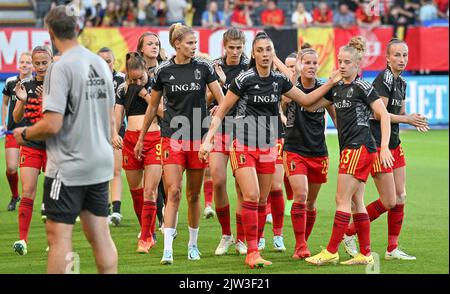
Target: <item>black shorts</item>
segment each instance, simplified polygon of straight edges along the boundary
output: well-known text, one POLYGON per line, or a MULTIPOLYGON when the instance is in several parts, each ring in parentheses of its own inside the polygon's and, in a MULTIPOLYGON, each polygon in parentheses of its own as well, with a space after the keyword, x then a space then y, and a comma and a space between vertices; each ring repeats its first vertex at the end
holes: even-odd
POLYGON ((47 218, 55 222, 69 224, 74 224, 77 218, 82 210, 87 210, 96 216, 101 217, 108 217, 109 187, 109 182, 107 182, 85 186, 65 186, 58 177, 56 179, 45 177, 44 188, 44 205, 47 218))

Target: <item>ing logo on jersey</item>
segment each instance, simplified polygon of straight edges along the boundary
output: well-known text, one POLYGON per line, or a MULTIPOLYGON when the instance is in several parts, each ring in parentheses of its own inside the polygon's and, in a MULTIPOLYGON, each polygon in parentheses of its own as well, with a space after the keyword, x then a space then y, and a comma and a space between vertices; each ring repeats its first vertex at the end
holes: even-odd
POLYGON ((240 157, 240 164, 245 164, 246 162, 246 158, 244 154, 241 154, 240 157))

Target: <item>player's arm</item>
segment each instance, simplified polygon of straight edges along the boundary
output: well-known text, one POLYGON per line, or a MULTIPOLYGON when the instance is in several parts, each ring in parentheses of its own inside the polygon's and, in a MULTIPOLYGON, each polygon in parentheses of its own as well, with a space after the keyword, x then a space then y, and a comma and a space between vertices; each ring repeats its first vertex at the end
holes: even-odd
POLYGON ((392 167, 393 165, 394 159, 389 149, 389 143, 391 131, 391 123, 390 116, 384 104, 381 99, 375 99, 370 105, 373 111, 374 115, 376 119, 380 120, 381 130, 381 142, 380 159, 382 164, 386 167, 392 167))
POLYGON ((24 139, 28 140, 44 141, 49 138, 57 134, 61 128, 63 123, 63 114, 55 112, 49 111, 45 111, 42 119, 32 126, 26 128, 25 134, 25 139, 22 134, 24 128, 18 128, 14 129, 14 135, 18 144, 22 145, 26 143, 24 139))
POLYGON ((208 84, 208 88, 211 93, 213 97, 217 102, 219 104, 223 101, 224 97, 224 95, 220 86, 219 82, 216 80, 208 84))
POLYGON ((24 109, 27 99, 27 93, 25 88, 19 81, 16 85, 15 89, 17 100, 15 107, 13 111, 13 118, 14 122, 19 123, 23 118, 24 113, 24 109))
POLYGON ((336 112, 334 106, 330 103, 329 105, 325 107, 333 122, 335 127, 337 128, 336 112))
MULTIPOLYGON (((406 103, 407 102, 403 101, 400 113, 398 115, 390 113, 391 123, 401 123, 408 124, 414 126, 418 128, 428 128, 428 123, 426 117, 421 114, 417 113, 410 114, 406 114, 406 103)), ((388 103, 388 98, 384 97, 381 97, 385 105, 389 104, 388 103)))
POLYGON ((1 127, 4 129, 6 129, 6 118, 8 105, 10 98, 8 95, 3 95, 2 105, 1 114, 1 127))

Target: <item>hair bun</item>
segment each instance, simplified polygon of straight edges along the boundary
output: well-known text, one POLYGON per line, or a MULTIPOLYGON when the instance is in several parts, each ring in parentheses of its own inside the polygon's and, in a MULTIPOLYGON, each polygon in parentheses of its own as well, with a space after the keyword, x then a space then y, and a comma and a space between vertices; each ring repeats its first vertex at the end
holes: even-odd
POLYGON ((360 36, 354 36, 356 37, 352 37, 349 42, 349 46, 354 48, 358 51, 362 53, 364 53, 366 50, 366 42, 364 38, 360 36))
POLYGON ((301 49, 302 50, 312 48, 311 44, 307 42, 306 42, 302 44, 301 49))

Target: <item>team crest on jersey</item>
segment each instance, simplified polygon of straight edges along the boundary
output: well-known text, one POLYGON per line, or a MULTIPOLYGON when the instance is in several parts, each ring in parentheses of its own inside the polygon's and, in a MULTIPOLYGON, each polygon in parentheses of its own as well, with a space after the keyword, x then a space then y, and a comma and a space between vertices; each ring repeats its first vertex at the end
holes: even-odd
POLYGON ((240 164, 245 164, 246 162, 246 158, 244 154, 241 154, 240 157, 240 164))
POLYGON ((194 71, 194 75, 196 80, 200 80, 201 78, 201 71, 200 73, 199 69, 197 69, 194 71))
POLYGON ((278 83, 277 82, 273 82, 273 90, 274 92, 278 92, 278 83))
POLYGON ((296 169, 296 165, 294 161, 291 161, 290 164, 290 170, 293 171, 296 169))
POLYGON ((354 93, 352 86, 348 92, 347 91, 347 96, 345 97, 350 98, 353 96, 353 91, 354 93))

